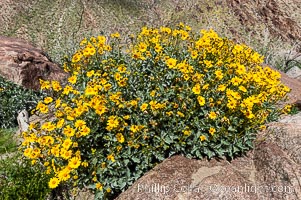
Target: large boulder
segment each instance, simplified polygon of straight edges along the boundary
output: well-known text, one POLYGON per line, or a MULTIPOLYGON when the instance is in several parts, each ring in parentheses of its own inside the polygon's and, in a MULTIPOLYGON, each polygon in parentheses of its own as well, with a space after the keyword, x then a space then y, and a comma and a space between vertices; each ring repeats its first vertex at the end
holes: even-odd
POLYGON ((301 68, 300 68, 297 66, 293 66, 293 67, 289 69, 286 73, 288 76, 296 79, 300 81, 301 81, 301 68))
POLYGON ((27 88, 38 90, 40 86, 39 79, 48 80, 55 80, 62 81, 67 75, 62 68, 59 67, 59 65, 51 61, 47 55, 40 49, 30 44, 23 40, 1 36, 0 37, 0 75, 9 80, 19 85, 21 85, 27 88))
POLYGON ((283 83, 291 89, 290 93, 287 95, 288 97, 284 103, 293 104, 301 100, 301 82, 298 80, 290 77, 286 74, 283 72, 279 71, 281 75, 281 82, 283 83))

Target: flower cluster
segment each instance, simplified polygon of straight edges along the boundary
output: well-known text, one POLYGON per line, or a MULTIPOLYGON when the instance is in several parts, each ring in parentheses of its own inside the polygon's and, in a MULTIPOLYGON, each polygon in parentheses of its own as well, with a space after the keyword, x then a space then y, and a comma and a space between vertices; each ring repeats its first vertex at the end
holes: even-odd
POLYGON ((36 105, 36 111, 44 114, 52 111, 55 118, 42 124, 31 124, 28 131, 24 133, 24 155, 37 163, 42 163, 45 167, 45 172, 54 176, 49 182, 49 187, 55 188, 62 182, 72 183, 81 187, 86 186, 95 190, 97 197, 102 197, 111 193, 120 191, 132 183, 155 164, 172 155, 181 153, 187 156, 200 158, 218 156, 226 156, 233 157, 251 148, 257 130, 273 115, 277 114, 278 110, 272 106, 285 97, 289 89, 280 82, 280 74, 266 66, 262 66, 263 57, 244 44, 236 44, 228 39, 219 37, 213 30, 201 30, 199 34, 194 33, 189 26, 180 23, 176 28, 162 27, 158 29, 143 27, 139 35, 131 37, 131 41, 126 49, 120 43, 120 36, 117 32, 108 37, 100 36, 82 40, 79 50, 64 65, 65 70, 71 74, 66 85, 62 86, 57 81, 41 81, 41 88, 56 93, 56 99, 47 97, 36 105))

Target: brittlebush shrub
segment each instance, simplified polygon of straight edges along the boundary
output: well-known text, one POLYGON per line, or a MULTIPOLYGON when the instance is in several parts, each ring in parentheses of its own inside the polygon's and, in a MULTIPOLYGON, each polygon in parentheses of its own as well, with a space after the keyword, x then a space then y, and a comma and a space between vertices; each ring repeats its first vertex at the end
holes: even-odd
POLYGON ((100 36, 82 40, 78 51, 64 64, 65 70, 71 73, 68 84, 63 87, 57 82, 42 81, 42 89, 49 90, 56 94, 56 99, 49 97, 38 103, 36 110, 41 113, 48 113, 50 108, 54 108, 55 119, 41 125, 31 124, 29 130, 24 133, 24 155, 40 164, 45 165, 45 173, 53 175, 49 182, 49 187, 55 188, 61 183, 68 183, 78 187, 87 187, 96 191, 96 198, 104 198, 122 191, 157 163, 174 154, 182 154, 188 157, 198 158, 227 157, 232 158, 252 148, 252 143, 258 129, 264 127, 264 123, 278 115, 279 111, 274 106, 277 102, 285 97, 289 89, 280 82, 280 73, 262 65, 263 57, 246 45, 236 44, 228 39, 219 37, 213 30, 201 30, 200 34, 192 32, 190 27, 181 24, 174 29, 163 27, 156 29, 144 27, 137 36, 131 35, 127 45, 122 44, 118 32, 108 37, 100 36))

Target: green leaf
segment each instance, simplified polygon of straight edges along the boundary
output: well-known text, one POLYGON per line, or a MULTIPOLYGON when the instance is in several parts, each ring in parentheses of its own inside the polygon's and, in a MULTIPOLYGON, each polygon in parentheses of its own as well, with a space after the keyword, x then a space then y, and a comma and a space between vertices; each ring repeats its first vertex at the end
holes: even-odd
POLYGON ((229 126, 228 129, 228 131, 234 132, 238 131, 232 126, 229 126))
POLYGON ((140 163, 140 159, 135 157, 130 158, 136 163, 140 163))

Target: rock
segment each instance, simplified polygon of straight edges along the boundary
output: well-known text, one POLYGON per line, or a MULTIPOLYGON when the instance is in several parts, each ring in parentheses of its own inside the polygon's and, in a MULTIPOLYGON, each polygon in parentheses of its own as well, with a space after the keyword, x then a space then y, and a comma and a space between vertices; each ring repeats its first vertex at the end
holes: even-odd
POLYGON ((116 200, 147 199, 185 200, 188 199, 244 199, 248 200, 271 199, 285 199, 290 200, 301 199, 301 116, 301 112, 296 115, 283 117, 280 121, 269 124, 267 130, 259 134, 255 143, 255 148, 245 156, 237 158, 230 162, 223 160, 212 159, 211 161, 190 159, 178 155, 167 159, 139 179, 127 190, 120 195, 116 200))
MULTIPOLYGON (((286 74, 285 73, 278 70, 276 71, 279 71, 281 75, 281 81, 284 85, 288 86, 291 90, 291 92, 287 95, 288 97, 289 98, 284 101, 286 102, 282 102, 282 104, 284 103, 289 104, 293 104, 299 100, 301 100, 301 81, 299 81, 295 79, 290 77, 286 74)), ((274 67, 273 69, 276 70, 274 67)))
POLYGON ((301 100, 296 100, 298 101, 294 102, 294 106, 298 108, 299 111, 301 111, 301 100))
POLYGON ((261 23, 265 25, 269 33, 276 38, 280 37, 284 40, 298 41, 301 37, 301 28, 300 21, 297 17, 292 15, 292 13, 299 13, 301 8, 298 4, 298 0, 281 1, 279 0, 263 0, 259 1, 247 0, 230 0, 226 1, 228 6, 235 14, 238 18, 240 22, 246 29, 246 30, 253 31, 257 24, 261 23))
POLYGON ((293 66, 295 67, 290 68, 286 73, 289 77, 294 78, 300 81, 301 81, 301 69, 297 66, 293 66))
POLYGON ((175 200, 198 199, 256 199, 258 194, 246 192, 242 193, 227 191, 227 187, 236 186, 242 186, 246 185, 250 187, 254 186, 253 180, 253 172, 252 159, 247 157, 239 158, 235 163, 237 164, 232 164, 224 160, 220 161, 214 160, 209 161, 189 159, 182 156, 173 156, 157 166, 137 181, 126 191, 119 196, 116 200, 129 200, 133 199, 140 200, 148 199, 149 200, 162 199, 175 200), (242 173, 238 170, 250 172, 247 174, 242 173), (235 169, 238 167, 239 170, 235 169))
POLYGON ((55 80, 62 81, 67 75, 62 68, 60 68, 58 64, 54 63, 47 57, 43 51, 24 41, 19 39, 11 38, 0 36, 0 75, 9 80, 19 85, 21 85, 27 88, 38 90, 40 86, 39 79, 48 80, 55 80))
POLYGON ((17 119, 20 132, 23 132, 28 130, 29 124, 29 116, 27 111, 25 110, 23 110, 18 114, 17 119))

